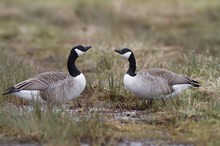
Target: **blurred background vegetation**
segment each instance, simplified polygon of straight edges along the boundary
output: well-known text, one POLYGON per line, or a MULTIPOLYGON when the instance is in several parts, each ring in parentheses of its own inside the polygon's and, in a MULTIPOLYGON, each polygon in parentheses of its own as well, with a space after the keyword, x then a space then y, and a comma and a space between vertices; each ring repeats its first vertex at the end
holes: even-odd
POLYGON ((60 71, 66 71, 66 59, 71 48, 78 44, 88 44, 94 47, 90 50, 77 61, 77 65, 87 78, 88 84, 87 89, 79 99, 70 103, 73 108, 85 107, 89 108, 102 107, 125 110, 141 109, 140 100, 125 90, 122 83, 122 78, 128 64, 116 54, 112 50, 127 47, 132 49, 136 55, 138 70, 151 67, 160 67, 169 69, 176 72, 188 75, 201 81, 203 86, 198 90, 188 92, 177 99, 167 101, 169 106, 164 108, 159 100, 156 104, 152 112, 143 113, 155 117, 147 123, 129 123, 125 124, 117 121, 110 123, 100 122, 96 115, 88 121, 84 119, 80 127, 77 122, 73 122, 72 117, 66 114, 66 120, 59 121, 62 116, 55 113, 41 113, 38 109, 30 115, 27 111, 23 111, 23 116, 9 112, 3 108, 8 101, 14 105, 23 105, 28 104, 13 96, 1 96, 0 102, 2 106, 0 112, 0 135, 4 138, 12 137, 17 140, 19 136, 26 141, 34 141, 56 145, 62 144, 67 145, 74 143, 79 144, 79 140, 98 145, 109 143, 113 145, 123 138, 134 139, 152 138, 175 141, 188 142, 198 145, 220 145, 219 139, 220 135, 220 65, 220 0, 214 0, 139 0, 135 1, 127 0, 73 0, 40 0, 36 1, 24 0, 0 0, 0 6, 0 89, 1 93, 7 87, 26 79, 40 72, 55 70, 60 71), (50 124, 61 123, 66 131, 59 139, 53 140, 62 129, 57 127, 56 132, 48 132, 55 127, 50 124), (87 129, 91 129, 96 135, 87 133, 87 129), (43 126, 39 121, 45 123, 48 129, 43 126), (147 131, 155 131, 154 135, 147 131), (72 129, 79 130, 74 133, 72 129), (10 120, 15 117, 16 121, 10 120), (74 123, 68 124, 69 120, 74 123), (39 130, 36 133, 36 126, 39 130), (21 125, 28 125, 27 127, 21 125))

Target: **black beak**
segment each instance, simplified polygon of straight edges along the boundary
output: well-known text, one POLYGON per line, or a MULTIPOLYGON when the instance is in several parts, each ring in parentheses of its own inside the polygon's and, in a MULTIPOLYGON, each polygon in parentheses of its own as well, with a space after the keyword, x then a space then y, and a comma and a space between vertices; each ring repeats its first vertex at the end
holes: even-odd
POLYGON ((120 54, 121 54, 121 50, 113 50, 116 52, 120 54))
POLYGON ((86 51, 92 47, 93 46, 86 46, 84 47, 86 51))

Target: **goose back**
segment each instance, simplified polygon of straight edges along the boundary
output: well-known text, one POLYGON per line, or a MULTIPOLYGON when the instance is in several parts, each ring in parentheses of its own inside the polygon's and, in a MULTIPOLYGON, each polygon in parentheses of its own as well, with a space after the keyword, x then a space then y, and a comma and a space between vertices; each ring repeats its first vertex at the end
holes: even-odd
POLYGON ((145 71, 149 73, 153 76, 158 77, 160 77, 166 80, 167 80, 167 81, 170 86, 182 84, 189 84, 195 87, 199 87, 201 86, 199 82, 194 80, 189 77, 179 74, 177 74, 173 72, 166 69, 154 68, 150 68, 152 69, 148 69, 144 71, 145 73, 145 71))
POLYGON ((71 75, 69 75, 65 73, 61 72, 45 72, 47 73, 43 73, 38 75, 34 77, 19 83, 20 84, 17 84, 13 87, 19 90, 38 90, 42 91, 44 90, 53 83, 57 83, 58 82, 66 79, 66 78, 71 75))

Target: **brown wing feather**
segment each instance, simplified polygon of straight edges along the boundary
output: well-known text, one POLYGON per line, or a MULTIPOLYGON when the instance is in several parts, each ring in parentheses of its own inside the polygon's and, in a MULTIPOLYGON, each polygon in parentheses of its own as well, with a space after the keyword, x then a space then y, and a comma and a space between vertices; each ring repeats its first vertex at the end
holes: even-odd
POLYGON ((190 78, 189 77, 174 73, 174 72, 164 69, 156 68, 153 68, 145 70, 153 76, 156 76, 161 77, 166 80, 167 80, 167 81, 170 86, 178 84, 190 84, 196 87, 199 87, 200 85, 200 83, 199 82, 194 80, 190 78))
POLYGON ((69 75, 62 72, 48 72, 40 74, 35 77, 29 79, 15 85, 14 87, 20 90, 25 90, 23 89, 30 90, 44 90, 52 83, 53 83, 66 79, 69 75))
POLYGON ((157 94, 161 94, 166 95, 172 93, 173 91, 172 87, 171 87, 166 79, 162 77, 161 73, 156 71, 155 73, 154 70, 152 70, 146 69, 148 70, 144 70, 137 72, 137 75, 141 80, 143 84, 143 86, 146 86, 146 88, 151 88, 154 95, 157 94))

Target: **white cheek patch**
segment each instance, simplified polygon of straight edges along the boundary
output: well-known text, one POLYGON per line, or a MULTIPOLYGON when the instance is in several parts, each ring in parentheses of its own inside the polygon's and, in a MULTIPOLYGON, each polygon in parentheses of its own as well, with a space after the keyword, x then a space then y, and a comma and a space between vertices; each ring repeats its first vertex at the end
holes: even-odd
POLYGON ((132 52, 127 52, 124 54, 122 54, 122 56, 128 59, 130 57, 131 53, 132 52))
POLYGON ((75 50, 78 55, 79 56, 83 54, 84 52, 78 49, 75 49, 75 50))

